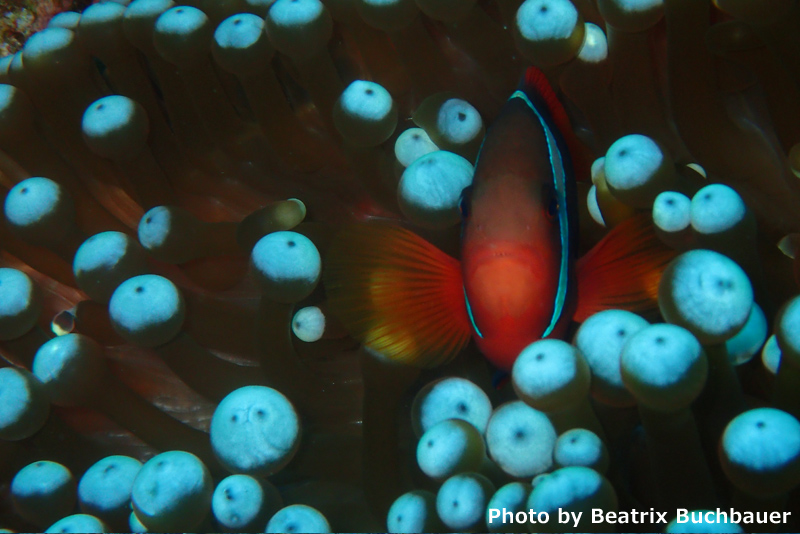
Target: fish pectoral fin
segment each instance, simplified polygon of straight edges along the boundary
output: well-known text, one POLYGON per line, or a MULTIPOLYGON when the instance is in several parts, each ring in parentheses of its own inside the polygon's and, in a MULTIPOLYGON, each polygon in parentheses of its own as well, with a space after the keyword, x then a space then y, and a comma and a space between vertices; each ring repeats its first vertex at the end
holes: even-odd
POLYGON ((370 348, 393 360, 423 367, 429 367, 445 363, 455 357, 469 342, 471 331, 464 298, 462 276, 459 262, 412 232, 399 226, 372 223, 351 225, 342 230, 334 239, 323 264, 323 276, 329 307, 353 336, 370 348))
POLYGON ((613 308, 642 313, 657 311, 658 284, 667 265, 678 253, 664 245, 655 234, 649 215, 638 215, 625 221, 614 228, 576 264, 578 304, 574 319, 580 323, 596 312, 613 308))

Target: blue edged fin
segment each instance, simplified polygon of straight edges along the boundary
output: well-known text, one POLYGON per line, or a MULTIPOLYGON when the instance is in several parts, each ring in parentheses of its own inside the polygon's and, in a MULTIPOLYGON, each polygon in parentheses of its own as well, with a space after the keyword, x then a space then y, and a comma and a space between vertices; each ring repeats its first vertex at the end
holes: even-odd
POLYGON ((569 152, 575 179, 581 181, 586 181, 590 179, 591 155, 588 150, 575 135, 570 121, 565 109, 542 71, 535 67, 528 67, 525 72, 520 89, 538 104, 546 109, 554 127, 558 129, 562 136, 569 152))

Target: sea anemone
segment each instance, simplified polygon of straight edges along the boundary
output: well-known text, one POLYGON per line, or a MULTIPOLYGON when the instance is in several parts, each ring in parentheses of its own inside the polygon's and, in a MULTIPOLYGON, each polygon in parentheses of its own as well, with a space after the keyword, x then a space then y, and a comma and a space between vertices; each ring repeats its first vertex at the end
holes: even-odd
MULTIPOLYGON (((800 455, 800 300, 800 185, 800 3, 796 0, 131 0, 84 5, 41 1, 39 19, 26 1, 2 25, 5 57, 0 60, 0 185, 4 194, 0 257, 0 529, 322 532, 475 530, 663 529, 654 512, 732 508, 756 512, 797 510, 800 455), (552 117, 565 134, 577 180, 578 251, 584 253, 613 233, 639 228, 636 246, 660 248, 665 272, 648 273, 636 288, 612 284, 618 293, 557 331, 560 339, 530 340, 508 376, 493 368, 465 337, 436 338, 442 353, 463 346, 456 358, 419 369, 417 339, 397 326, 382 327, 401 341, 397 359, 362 334, 371 327, 338 308, 348 298, 329 276, 358 251, 339 245, 340 230, 381 226, 404 238, 402 251, 380 241, 368 253, 414 256, 413 232, 431 243, 426 251, 456 257, 482 141, 530 64, 540 67, 567 113, 552 117), (591 509, 650 512, 645 525, 591 524, 591 509), (498 524, 493 509, 526 516, 525 522, 498 524), (558 524, 559 507, 584 519, 558 524), (528 524, 545 513, 550 524, 528 524)), ((405 278, 407 300, 398 304, 373 287, 392 286, 392 273, 356 266, 365 280, 363 298, 403 315, 427 282, 405 278)), ((441 313, 422 304, 410 308, 425 317, 424 334, 436 337, 441 313)), ((604 283, 621 274, 600 268, 591 273, 604 283)), ((785 524, 743 526, 797 530, 799 517, 785 524)), ((436 285, 440 293, 462 300, 464 290, 436 285)))

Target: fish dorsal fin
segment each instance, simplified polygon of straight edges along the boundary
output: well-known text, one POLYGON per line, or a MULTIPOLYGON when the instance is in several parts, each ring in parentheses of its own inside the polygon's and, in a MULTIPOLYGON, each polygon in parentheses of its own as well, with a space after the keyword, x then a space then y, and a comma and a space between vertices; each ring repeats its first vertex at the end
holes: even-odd
POLYGON ((468 343, 471 333, 465 302, 460 263, 409 230, 390 224, 371 223, 348 226, 339 233, 332 243, 324 264, 324 282, 330 308, 353 336, 370 348, 394 360, 424 367, 439 365, 455 357, 468 343))
POLYGON ((658 285, 664 269, 678 253, 663 244, 655 234, 651 220, 648 215, 637 215, 625 221, 614 228, 576 264, 578 303, 574 319, 580 323, 593 314, 605 309, 616 308, 641 313, 651 312, 657 310, 658 285))
POLYGON ((571 157, 575 178, 580 181, 587 181, 589 177, 591 156, 586 148, 575 135, 566 110, 553 89, 544 73, 536 67, 528 67, 524 75, 521 88, 532 100, 537 101, 546 108, 553 125, 561 134, 571 157))
POLYGON ((572 127, 563 105, 559 101, 548 80, 542 71, 535 67, 528 67, 525 72, 523 84, 523 90, 530 95, 532 93, 538 95, 543 103, 546 107, 555 125, 564 136, 568 135, 572 133, 572 127))

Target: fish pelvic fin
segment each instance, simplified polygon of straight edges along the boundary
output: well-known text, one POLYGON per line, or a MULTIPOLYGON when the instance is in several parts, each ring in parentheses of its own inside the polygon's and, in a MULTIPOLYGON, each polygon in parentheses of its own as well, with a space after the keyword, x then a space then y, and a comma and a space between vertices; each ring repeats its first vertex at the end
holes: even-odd
POLYGON ((623 309, 638 313, 650 313, 658 310, 658 286, 663 272, 667 265, 678 253, 665 245, 656 237, 650 216, 643 214, 632 217, 615 227, 576 264, 578 302, 574 320, 581 322, 596 312, 612 308, 623 309))
POLYGON ((323 277, 330 310, 338 317, 350 333, 367 347, 392 360, 420 367, 430 367, 442 364, 454 358, 469 342, 471 330, 466 308, 460 263, 409 230, 391 224, 371 223, 349 225, 334 238, 324 262, 323 277))

